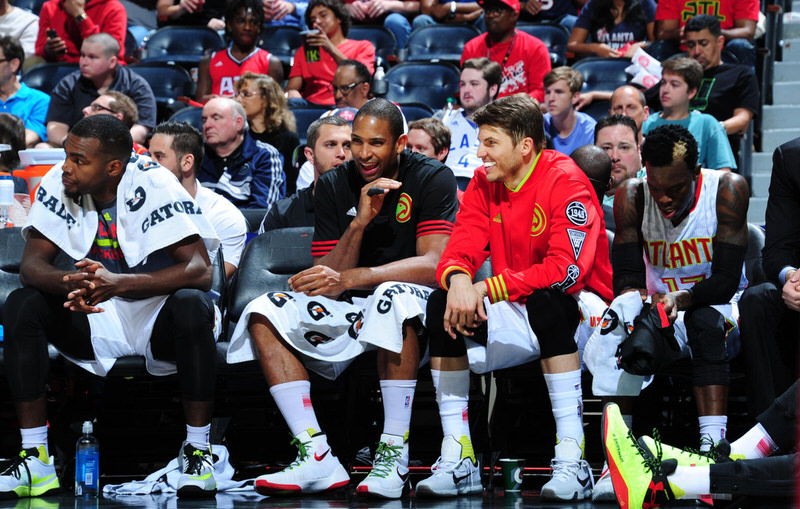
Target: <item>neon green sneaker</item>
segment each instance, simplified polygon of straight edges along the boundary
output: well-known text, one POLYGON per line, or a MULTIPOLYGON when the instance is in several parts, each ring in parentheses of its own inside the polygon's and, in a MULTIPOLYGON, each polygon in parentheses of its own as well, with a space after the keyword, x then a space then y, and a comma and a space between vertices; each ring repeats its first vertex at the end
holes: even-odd
POLYGON ((54 466, 53 457, 48 457, 44 444, 36 448, 23 449, 7 469, 0 474, 0 498, 5 499, 13 498, 36 497, 44 495, 59 489, 60 485, 54 466))
POLYGON ((381 436, 379 444, 375 454, 372 471, 357 487, 356 491, 358 495, 393 499, 401 497, 408 482, 409 472, 408 466, 409 450, 407 439, 408 434, 404 437, 392 435, 383 433, 381 436))
POLYGON ((622 508, 638 508, 647 509, 660 506, 675 499, 667 478, 668 473, 673 473, 678 461, 672 459, 662 463, 661 458, 662 454, 658 442, 655 455, 647 448, 641 446, 635 439, 622 418, 619 408, 616 404, 610 403, 604 408, 602 427, 604 446, 614 489, 618 502, 622 508))
POLYGON ((690 449, 684 450, 661 443, 656 430, 654 430, 654 437, 644 436, 640 437, 638 442, 640 446, 650 451, 656 451, 660 447, 663 460, 675 459, 678 466, 707 466, 716 463, 716 448, 706 453, 702 453, 690 449))
POLYGON ((210 447, 206 450, 197 449, 185 441, 179 455, 179 464, 181 468, 181 474, 178 480, 177 491, 178 497, 185 498, 206 498, 215 496, 217 489, 217 484, 214 475, 214 460, 210 447))

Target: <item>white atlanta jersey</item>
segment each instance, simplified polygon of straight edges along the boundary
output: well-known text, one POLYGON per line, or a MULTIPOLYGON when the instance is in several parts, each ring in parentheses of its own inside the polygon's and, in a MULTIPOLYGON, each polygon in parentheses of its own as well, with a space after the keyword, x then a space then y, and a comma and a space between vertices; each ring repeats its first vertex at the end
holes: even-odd
POLYGON ((450 110, 442 117, 441 121, 451 131, 451 147, 445 163, 452 170, 456 177, 472 178, 476 169, 483 165, 483 161, 476 156, 479 144, 478 135, 478 127, 464 115, 464 109, 450 110))
MULTIPOLYGON (((717 215, 716 208, 718 187, 723 171, 702 169, 697 185, 696 202, 688 216, 676 227, 660 213, 655 201, 647 189, 645 176, 644 210, 642 228, 644 244, 647 281, 647 290, 650 295, 688 289, 710 276, 713 254, 713 241, 717 227, 717 215)), ((740 291, 746 287, 747 281, 743 268, 739 286, 740 291)), ((733 300, 738 300, 739 291, 733 300)))

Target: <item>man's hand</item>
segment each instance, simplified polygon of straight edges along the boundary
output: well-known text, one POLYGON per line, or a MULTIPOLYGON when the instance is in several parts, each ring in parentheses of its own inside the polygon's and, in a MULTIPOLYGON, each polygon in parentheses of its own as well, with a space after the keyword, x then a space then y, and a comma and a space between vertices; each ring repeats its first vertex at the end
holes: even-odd
POLYGON ((377 18, 387 11, 385 0, 369 0, 367 3, 367 16, 370 18, 377 18))
POLYGON ((65 53, 67 48, 64 40, 57 36, 55 37, 47 37, 46 40, 44 50, 46 54, 53 58, 59 57, 65 53))
POLYGON ((74 18, 85 13, 85 8, 86 0, 64 0, 63 5, 65 12, 74 18))
POLYGON ((465 336, 470 336, 474 334, 473 329, 488 319, 483 304, 483 298, 488 290, 485 282, 481 281, 473 285, 468 275, 462 273, 453 275, 450 279, 450 288, 447 295, 447 303, 444 315, 444 329, 455 340, 457 332, 465 336))
POLYGON ((785 283, 782 290, 782 298, 787 307, 795 311, 800 311, 800 271, 794 270, 790 270, 786 275, 785 283))
POLYGON ((221 19, 217 18, 211 18, 207 24, 207 27, 213 30, 218 31, 224 30, 226 26, 225 22, 221 19))
POLYGON ((306 35, 306 44, 312 47, 320 47, 331 53, 336 48, 328 36, 323 30, 319 24, 316 24, 311 28, 319 31, 316 33, 310 33, 306 35))
POLYGON ((367 17, 368 7, 367 2, 358 0, 346 5, 349 9, 352 18, 357 20, 362 21, 367 17))
POLYGON ((639 47, 640 48, 645 49, 647 45, 647 42, 638 42, 631 44, 625 52, 623 56, 625 58, 633 58, 633 56, 639 47))
POLYGON ((654 306, 661 302, 664 306, 664 309, 669 319, 670 323, 674 323, 677 318, 678 311, 688 309, 691 305, 691 294, 685 290, 678 290, 680 291, 670 292, 665 294, 659 293, 653 294, 652 299, 652 305, 654 306))
POLYGON ((358 207, 358 213, 352 222, 363 228, 367 226, 378 213, 382 207, 385 196, 391 189, 398 189, 402 186, 402 182, 386 178, 381 178, 369 183, 362 187, 360 199, 358 207), (369 190, 376 187, 386 190, 382 193, 369 195, 369 190))
POLYGON ((525 3, 525 11, 534 16, 538 14, 542 9, 542 3, 538 0, 528 0, 525 3))
POLYGON ((202 0, 180 0, 179 5, 180 9, 188 13, 194 13, 198 11, 205 2, 202 0))
POLYGON ((296 11, 296 7, 293 3, 283 0, 275 0, 271 2, 271 19, 275 21, 279 21, 283 19, 288 15, 293 13, 296 11))
POLYGON ((299 293, 303 293, 309 296, 325 296, 333 298, 337 297, 348 288, 341 273, 334 270, 324 265, 316 265, 293 276, 289 279, 289 283, 292 290, 299 293))
POLYGON ((603 43, 599 43, 595 51, 596 55, 601 57, 612 58, 616 58, 621 56, 620 52, 611 48, 611 47, 603 43))
POLYGON ((84 258, 76 263, 76 272, 64 276, 64 280, 72 290, 67 295, 67 301, 64 306, 73 311, 88 313, 102 312, 103 310, 94 306, 108 300, 116 295, 119 275, 109 271, 99 262, 84 258))

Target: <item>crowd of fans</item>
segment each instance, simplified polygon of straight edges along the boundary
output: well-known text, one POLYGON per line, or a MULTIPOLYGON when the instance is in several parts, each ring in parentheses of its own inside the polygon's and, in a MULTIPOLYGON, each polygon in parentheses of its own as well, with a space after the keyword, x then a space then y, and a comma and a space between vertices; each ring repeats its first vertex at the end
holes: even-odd
MULTIPOLYGON (((313 266, 289 279, 292 292, 267 292, 249 304, 229 338, 228 363, 257 360, 300 452, 290 468, 257 478, 256 489, 264 494, 321 492, 347 485, 350 475, 331 451, 311 404, 309 370, 334 379, 362 352, 376 349, 385 420, 372 471, 356 489, 359 494, 398 499, 407 487, 411 408, 419 365, 427 349, 444 433, 440 460, 416 489, 419 496, 453 496, 481 492, 480 467, 472 446, 468 416, 469 376, 540 359, 557 429, 552 476, 541 491, 545 500, 662 501, 707 493, 689 485, 679 449, 670 449, 679 470, 650 466, 647 480, 679 475, 646 495, 622 463, 653 448, 646 443, 619 457, 643 380, 681 357, 691 357, 700 441, 707 462, 770 455, 786 443, 761 426, 726 447, 729 360, 741 351, 748 355, 749 405, 754 418, 795 381, 797 348, 780 334, 796 328, 800 305, 798 176, 784 162, 800 149, 797 140, 777 149, 767 220, 764 266, 769 281, 750 287, 742 269, 748 241, 748 184, 736 171, 738 139, 759 109, 753 40, 760 9, 754 0, 707 3, 673 0, 472 0, 335 0, 162 0, 144 7, 154 20, 136 33, 172 24, 208 27, 225 33, 228 47, 208 54, 198 63, 195 100, 202 107, 201 130, 160 117, 151 85, 126 64, 125 37, 130 21, 120 0, 46 0, 36 23, 34 14, 0 1, 0 140, 12 147, 0 157, 1 170, 14 171, 21 147, 64 148, 67 158, 43 179, 24 231, 27 242, 20 275, 26 287, 11 294, 5 306, 5 359, 22 434, 22 454, 0 477, 0 494, 19 497, 44 495, 57 488, 46 423, 47 342, 85 369, 103 376, 120 355, 144 355, 151 374, 180 373, 188 436, 180 451, 179 496, 206 496, 217 491, 209 435, 220 311, 209 297, 211 263, 221 248, 227 280, 235 277, 248 231, 241 208, 264 209, 259 233, 294 226, 314 226, 313 266), (376 49, 371 42, 347 38, 353 24, 384 24, 402 48, 414 28, 445 23, 469 23, 483 32, 463 46, 457 103, 431 104, 432 117, 406 122, 401 105, 374 96, 376 49), (630 58, 640 47, 662 60, 663 78, 648 90, 625 84, 613 91, 582 93, 583 76, 570 66, 553 67, 546 44, 516 27, 519 20, 560 24, 571 31, 567 49, 576 56, 630 58), (596 483, 584 455, 581 362, 594 374, 592 392, 610 402, 605 440, 619 444, 596 483), (280 60, 257 44, 267 26, 306 28, 287 76, 280 60), (47 94, 20 83, 20 73, 44 61, 80 64, 47 94), (293 109, 320 106, 320 116, 300 133, 293 109), (61 271, 52 263, 61 248, 78 261, 76 271, 61 271), (580 110, 596 100, 609 100, 608 114, 596 119, 580 110), (472 281, 487 256, 491 258, 491 278, 472 281), (134 333, 122 325, 130 319, 149 324, 134 333)), ((756 462, 746 475, 780 475, 756 462)))

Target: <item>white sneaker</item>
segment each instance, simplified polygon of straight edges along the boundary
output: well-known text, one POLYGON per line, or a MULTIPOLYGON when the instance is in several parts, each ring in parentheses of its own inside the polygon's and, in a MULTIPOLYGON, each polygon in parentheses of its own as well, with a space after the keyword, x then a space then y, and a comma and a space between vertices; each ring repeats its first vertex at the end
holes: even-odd
POLYGON ((0 475, 0 498, 5 499, 14 498, 37 497, 47 494, 52 491, 59 489, 60 485, 55 469, 52 456, 48 457, 44 444, 36 448, 23 449, 7 468, 0 475))
POLYGON ((431 469, 433 475, 419 482, 416 486, 416 495, 420 497, 448 497, 460 495, 468 495, 482 493, 481 474, 479 463, 475 460, 471 442, 466 436, 462 436, 463 443, 458 441, 452 436, 446 436, 442 441, 441 455, 431 469), (465 446, 469 453, 466 457, 462 457, 465 446))
POLYGON ((582 459, 583 451, 577 442, 570 438, 564 438, 559 441, 555 448, 555 458, 551 460, 552 475, 550 480, 542 487, 541 494, 542 500, 553 501, 563 501, 582 500, 590 497, 592 493, 593 477, 588 462, 582 459))
POLYGON ((372 470, 368 476, 358 485, 356 490, 359 495, 375 496, 385 498, 400 498, 407 483, 409 474, 408 463, 409 456, 407 439, 396 435, 382 434, 376 452, 372 470))
POLYGON ((177 489, 178 496, 184 498, 204 498, 213 497, 217 491, 217 484, 214 475, 214 460, 210 447, 206 450, 197 449, 188 442, 183 443, 179 456, 179 464, 181 468, 181 474, 178 480, 177 489))
POLYGON ((316 493, 346 486, 350 480, 348 473, 341 464, 336 456, 332 454, 325 435, 320 432, 311 437, 307 431, 303 431, 292 440, 292 444, 298 446, 298 454, 294 462, 280 472, 261 476, 256 479, 255 488, 258 493, 265 495, 316 493))
POLYGON ((614 491, 613 484, 607 462, 604 463, 601 476, 595 484, 592 493, 592 502, 603 503, 607 502, 612 503, 616 503, 617 499, 614 491))

